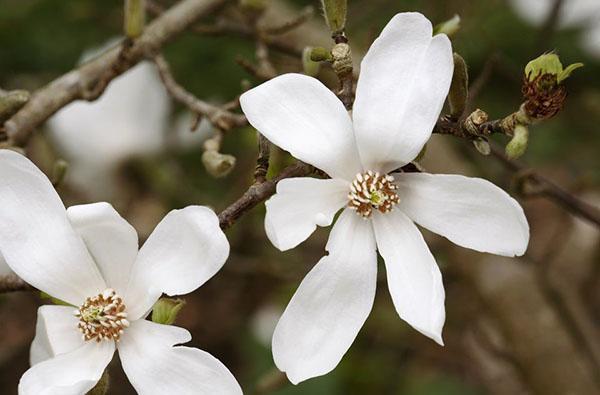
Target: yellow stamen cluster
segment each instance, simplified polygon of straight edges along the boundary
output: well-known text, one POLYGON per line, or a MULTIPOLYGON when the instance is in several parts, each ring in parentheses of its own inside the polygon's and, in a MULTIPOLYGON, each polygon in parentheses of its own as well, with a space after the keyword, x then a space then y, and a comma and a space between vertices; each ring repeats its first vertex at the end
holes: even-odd
POLYGON ((390 212, 393 208, 400 200, 396 192, 397 187, 393 182, 395 178, 386 174, 384 175, 370 170, 364 173, 358 173, 351 185, 350 192, 348 196, 349 202, 348 207, 354 210, 365 219, 370 217, 374 209, 384 213, 390 212))
POLYGON ((87 298, 82 306, 74 312, 75 316, 79 318, 78 327, 83 334, 84 341, 93 340, 99 342, 103 340, 110 340, 119 341, 124 329, 130 325, 127 319, 126 307, 121 297, 112 289, 107 289, 96 296, 87 298))

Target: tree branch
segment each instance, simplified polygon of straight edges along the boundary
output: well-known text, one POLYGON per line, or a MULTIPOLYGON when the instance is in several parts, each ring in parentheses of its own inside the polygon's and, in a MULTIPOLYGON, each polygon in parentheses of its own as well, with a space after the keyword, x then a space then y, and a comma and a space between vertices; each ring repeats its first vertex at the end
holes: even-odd
POLYGON ((185 105, 192 111, 207 118, 215 126, 222 130, 228 130, 234 127, 239 127, 247 125, 247 120, 245 116, 240 114, 236 114, 203 101, 199 99, 176 82, 170 70, 170 68, 165 58, 159 54, 152 58, 156 65, 164 85, 171 96, 177 101, 185 105))
POLYGON ((122 48, 114 48, 53 81, 33 94, 30 101, 21 110, 5 123, 5 129, 12 145, 24 146, 36 128, 44 122, 58 110, 75 100, 84 98, 118 63, 120 74, 129 69, 150 54, 156 53, 163 45, 190 26, 202 17, 207 15, 227 2, 227 0, 184 0, 168 10, 161 16, 148 25, 143 34, 131 44, 124 59, 118 59, 122 48))
MULTIPOLYGON (((544 197, 556 203, 571 213, 584 219, 600 228, 600 210, 597 208, 583 201, 566 190, 548 179, 536 173, 519 162, 507 158, 502 149, 490 142, 491 153, 496 158, 509 170, 516 172, 521 176, 522 180, 527 179, 535 184, 535 193, 524 193, 525 197, 534 195, 544 197)), ((452 135, 461 138, 468 139, 472 139, 477 136, 488 136, 496 133, 503 134, 507 134, 502 125, 504 120, 496 120, 468 125, 469 116, 465 120, 453 121, 445 117, 441 117, 436 124, 432 133, 452 135)), ((482 116, 482 121, 486 118, 482 116)))
POLYGON ((245 213, 261 202, 267 199, 275 193, 277 183, 284 178, 299 177, 305 176, 311 174, 314 170, 313 166, 300 162, 287 167, 274 179, 260 183, 256 183, 249 187, 247 191, 236 201, 224 210, 218 215, 220 223, 220 227, 224 230, 228 228, 245 213))

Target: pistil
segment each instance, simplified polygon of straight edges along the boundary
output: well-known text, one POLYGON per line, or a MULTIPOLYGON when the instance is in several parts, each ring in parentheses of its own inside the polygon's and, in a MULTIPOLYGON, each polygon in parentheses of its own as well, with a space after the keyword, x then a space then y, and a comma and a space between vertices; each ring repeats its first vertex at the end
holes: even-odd
POLYGON ((93 297, 87 298, 82 306, 74 313, 79 319, 78 327, 83 334, 84 341, 93 340, 99 342, 103 340, 108 340, 119 341, 124 329, 130 325, 127 319, 126 307, 121 297, 112 289, 107 289, 103 292, 93 297))
POLYGON ((377 210, 382 213, 386 213, 392 211, 394 206, 400 201, 396 191, 397 187, 393 182, 395 178, 386 174, 384 175, 370 170, 364 173, 358 173, 355 179, 352 183, 348 197, 349 200, 348 207, 356 211, 359 215, 365 219, 369 218, 372 214, 373 210, 377 210))

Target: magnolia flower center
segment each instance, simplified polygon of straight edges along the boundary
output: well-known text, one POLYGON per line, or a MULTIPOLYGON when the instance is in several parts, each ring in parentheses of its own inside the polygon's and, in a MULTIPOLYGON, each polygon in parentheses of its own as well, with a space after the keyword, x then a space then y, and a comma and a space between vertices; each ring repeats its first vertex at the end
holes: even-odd
POLYGON ((124 329, 130 325, 127 319, 126 307, 121 297, 112 289, 107 289, 103 292, 95 296, 87 298, 81 307, 74 312, 75 316, 79 318, 78 328, 83 334, 84 341, 93 340, 99 342, 103 340, 110 340, 119 341, 124 329))
POLYGON ((348 207, 354 210, 365 219, 370 217, 374 209, 384 213, 390 212, 393 208, 400 200, 396 192, 397 187, 393 182, 395 178, 386 174, 384 175, 370 170, 364 173, 358 173, 350 188, 348 207))

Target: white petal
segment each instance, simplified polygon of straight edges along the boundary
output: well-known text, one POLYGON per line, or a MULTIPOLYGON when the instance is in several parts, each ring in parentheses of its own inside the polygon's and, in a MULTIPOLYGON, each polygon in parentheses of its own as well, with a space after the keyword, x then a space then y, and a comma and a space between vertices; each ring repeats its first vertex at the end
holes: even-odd
POLYGON ((84 344, 82 334, 77 327, 78 320, 74 315, 74 308, 69 306, 60 306, 47 305, 39 307, 38 312, 35 337, 31 345, 30 360, 31 366, 58 355, 70 352, 80 347, 84 344))
POLYGON ((416 13, 402 13, 395 16, 384 29, 379 37, 371 46, 361 64, 361 69, 353 112, 354 128, 361 158, 365 169, 376 170, 386 173, 407 163, 415 158, 429 138, 441 111, 450 86, 453 69, 452 48, 449 40, 443 33, 432 38, 432 25, 423 15, 416 13))
POLYGON ((35 165, 22 155, 8 150, 0 150, 0 250, 12 270, 25 281, 52 296, 75 305, 81 304, 85 298, 105 289, 105 283, 83 242, 73 229, 67 218, 64 206, 48 179, 35 165))
POLYGON ((534 25, 540 25, 547 19, 552 8, 553 0, 509 0, 509 3, 518 15, 534 25))
MULTIPOLYGON (((163 143, 169 115, 169 98, 154 65, 149 62, 142 62, 112 81, 100 98, 94 102, 77 101, 63 108, 49 120, 51 135, 67 158, 79 163, 90 164, 98 168, 112 166, 132 155, 149 153, 159 149, 163 143)), ((88 184, 105 182, 94 177, 88 184)))
POLYGON ((356 173, 362 171, 352 130, 352 124, 349 116, 340 100, 326 87, 316 79, 301 74, 284 74, 266 82, 259 86, 244 93, 240 98, 240 104, 251 125, 276 145, 289 152, 295 157, 324 171, 332 177, 352 180, 356 173))
POLYGON ((173 347, 173 345, 189 341, 189 333, 183 329, 154 323, 149 321, 140 320, 133 323, 124 334, 118 348, 123 368, 134 388, 140 394, 182 394, 231 395, 242 394, 241 388, 229 370, 220 362, 209 354, 196 348, 182 347, 173 347), (182 336, 183 332, 187 333, 186 337, 182 336))
POLYGON ((591 25, 583 34, 582 39, 582 45, 583 49, 587 51, 590 55, 600 59, 600 5, 596 23, 591 25))
POLYGON ((77 349, 44 361, 33 366, 22 376, 19 385, 19 395, 81 395, 90 390, 99 380, 111 359, 115 349, 114 342, 104 341, 99 343, 92 341, 88 341, 77 349))
POLYGON ((447 238, 458 245, 479 251, 508 256, 523 255, 526 250, 529 239, 529 228, 527 220, 519 203, 498 187, 486 180, 455 175, 436 175, 421 173, 395 174, 401 200, 399 207, 405 214, 420 225, 447 238))
POLYGON ((72 206, 67 209, 67 215, 77 233, 81 236, 100 270, 108 287, 115 289, 121 296, 125 292, 131 270, 138 252, 138 238, 136 230, 125 220, 120 216, 110 204, 103 202, 98 203, 72 206))
POLYGON ((183 209, 170 211, 158 225, 140 250, 132 271, 130 282, 124 300, 128 307, 129 317, 134 320, 146 314, 163 292, 171 296, 186 294, 196 289, 213 276, 224 264, 229 254, 229 243, 219 226, 219 222, 215 213, 207 207, 197 206, 189 206, 183 209))
MULTIPOLYGON (((557 25, 562 28, 575 27, 586 23, 593 27, 594 17, 600 16, 600 4, 595 0, 570 0, 561 7, 557 25)), ((554 4, 554 0, 511 0, 510 3, 519 16, 534 25, 542 25, 550 16, 554 4)))
POLYGON ((335 213, 348 202, 349 182, 338 179, 292 178, 282 180, 277 185, 277 193, 266 202, 265 230, 269 239, 278 249, 283 251, 293 248, 305 240, 313 233, 317 226, 331 226, 335 213))
POLYGON ((295 384, 310 378, 326 374, 335 368, 353 342, 371 310, 375 296, 377 269, 375 246, 371 223, 362 219, 351 210, 346 209, 335 224, 328 243, 329 255, 322 258, 303 280, 284 312, 275 330, 272 342, 273 354, 275 363, 280 370, 287 373, 289 380, 295 384))
POLYGON ((398 209, 385 214, 375 212, 373 216, 373 224, 378 249, 385 262, 389 290, 396 309, 401 318, 417 330, 442 345, 443 343, 441 334, 445 318, 444 300, 445 294, 440 271, 433 257, 420 232, 411 220, 398 209))

